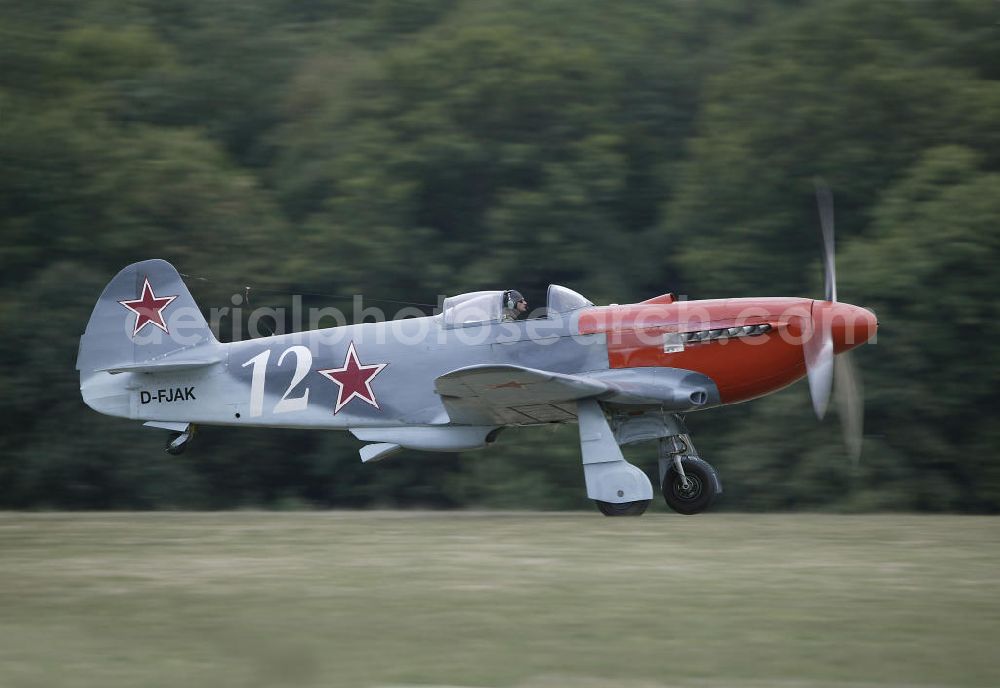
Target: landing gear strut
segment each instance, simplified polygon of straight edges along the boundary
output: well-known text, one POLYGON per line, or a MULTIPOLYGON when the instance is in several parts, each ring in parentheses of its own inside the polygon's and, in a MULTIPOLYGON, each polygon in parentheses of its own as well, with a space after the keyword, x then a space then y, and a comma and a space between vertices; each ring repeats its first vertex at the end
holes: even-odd
POLYGON ((581 400, 577 406, 584 473, 588 497, 594 500, 601 513, 607 516, 639 516, 645 511, 653 497, 653 486, 645 473, 625 460, 600 405, 595 400, 581 400))

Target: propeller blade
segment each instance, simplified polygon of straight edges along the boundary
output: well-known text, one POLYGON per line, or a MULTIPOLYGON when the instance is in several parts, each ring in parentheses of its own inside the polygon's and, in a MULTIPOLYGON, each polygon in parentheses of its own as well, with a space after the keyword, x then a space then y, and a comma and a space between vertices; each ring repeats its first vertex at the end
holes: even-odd
POLYGON ((863 391, 862 382, 849 352, 845 352, 838 356, 835 367, 835 397, 845 444, 854 467, 858 468, 861 451, 863 431, 863 391))
MULTIPOLYGON (((812 332, 810 337, 804 341, 803 346, 812 401, 817 417, 822 419, 828 404, 832 386, 835 378, 836 403, 846 448, 855 468, 859 465, 863 430, 863 408, 862 385, 849 353, 843 352, 834 365, 834 359, 831 322, 825 310, 818 310, 814 301, 811 322, 812 332)), ((825 301, 837 302, 837 293, 835 259, 835 237, 833 195, 828 185, 821 178, 814 181, 822 234, 824 255, 825 301)))
POLYGON ((816 320, 813 316, 810 320, 807 330, 804 334, 803 348, 808 380, 813 407, 818 419, 822 420, 825 414, 829 400, 833 382, 834 364, 834 356, 832 332, 828 318, 820 318, 821 322, 817 325, 816 320))
POLYGON ((816 180, 815 184, 817 201, 823 238, 825 274, 825 300, 835 302, 837 301, 835 262, 835 236, 833 198, 831 189, 821 180, 816 180))

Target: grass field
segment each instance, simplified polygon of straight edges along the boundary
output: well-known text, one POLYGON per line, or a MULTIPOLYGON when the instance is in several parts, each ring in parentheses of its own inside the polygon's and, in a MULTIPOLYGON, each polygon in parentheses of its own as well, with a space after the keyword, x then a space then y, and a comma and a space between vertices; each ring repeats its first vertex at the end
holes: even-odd
POLYGON ((372 512, 283 513, 233 512, 205 514, 0 514, 0 687, 99 686, 514 686, 520 688, 575 686, 810 688, 889 686, 1000 686, 1000 519, 971 517, 706 514, 690 518, 654 512, 638 519, 608 519, 595 514, 372 512))

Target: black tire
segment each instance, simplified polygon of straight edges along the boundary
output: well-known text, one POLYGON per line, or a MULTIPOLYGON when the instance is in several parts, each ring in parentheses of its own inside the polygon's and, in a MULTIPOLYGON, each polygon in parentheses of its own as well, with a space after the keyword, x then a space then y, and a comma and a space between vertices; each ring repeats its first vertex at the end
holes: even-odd
POLYGON ((640 500, 631 502, 619 503, 612 503, 596 500, 595 503, 603 515, 608 516, 638 516, 642 515, 650 504, 651 500, 640 500))
POLYGON ((665 502, 673 510, 681 514, 690 515, 702 512, 713 504, 717 496, 718 477, 713 467, 705 461, 691 457, 684 457, 682 461, 684 472, 688 480, 688 487, 684 487, 682 479, 675 467, 671 465, 665 476, 661 487, 665 502))

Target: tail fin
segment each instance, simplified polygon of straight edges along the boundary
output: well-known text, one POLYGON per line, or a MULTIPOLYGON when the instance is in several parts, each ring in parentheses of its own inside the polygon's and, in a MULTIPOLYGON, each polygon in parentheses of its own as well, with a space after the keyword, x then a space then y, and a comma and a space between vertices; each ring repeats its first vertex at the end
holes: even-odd
POLYGON ((175 268, 166 261, 154 259, 129 265, 116 275, 101 294, 81 339, 76 367, 84 378, 95 373, 152 372, 179 370, 211 364, 222 360, 221 346, 212 334, 207 323, 175 268))

